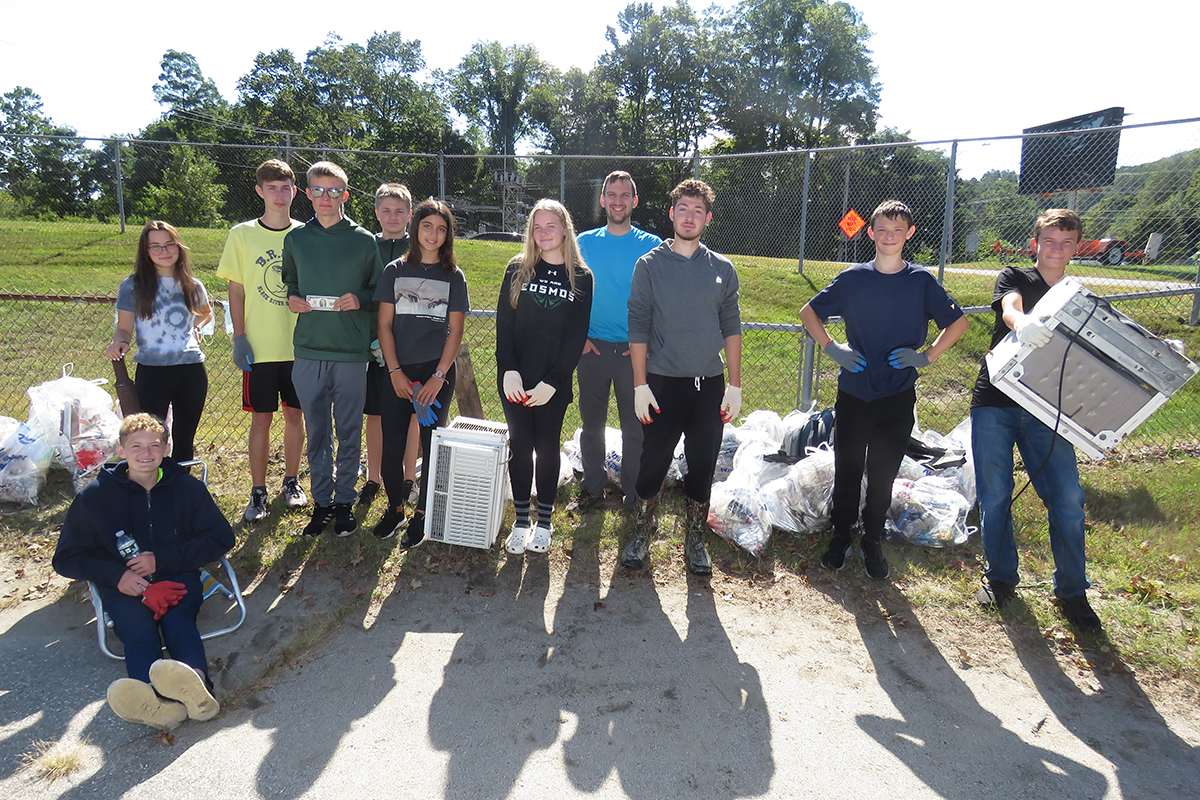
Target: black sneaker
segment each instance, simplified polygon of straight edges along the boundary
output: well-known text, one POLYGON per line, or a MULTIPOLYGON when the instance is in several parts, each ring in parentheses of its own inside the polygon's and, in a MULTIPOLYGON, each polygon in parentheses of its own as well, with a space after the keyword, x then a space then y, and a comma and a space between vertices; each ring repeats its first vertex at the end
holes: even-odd
POLYGON ((881 537, 868 537, 864 536, 860 544, 860 548, 866 573, 870 577, 874 579, 886 579, 890 573, 889 567, 883 552, 881 537))
POLYGON ((410 519, 405 532, 401 538, 399 543, 401 548, 408 549, 418 546, 424 541, 425 535, 425 515, 421 512, 415 512, 410 519))
POLYGON ((984 584, 975 594, 975 599, 981 606, 999 608, 1003 608, 1013 601, 1016 595, 1015 591, 1016 587, 1012 584, 1005 582, 987 579, 984 584))
POLYGON ((1057 602, 1063 615, 1069 623, 1079 631, 1087 633, 1101 633, 1103 629, 1102 622, 1090 605, 1085 595, 1071 598, 1058 598, 1057 602))
POLYGON ((363 486, 360 491, 357 498, 356 505, 361 508, 365 508, 369 507, 377 495, 380 489, 380 484, 369 479, 363 486))
POLYGON ((343 537, 347 536, 357 529, 358 525, 357 521, 352 511, 351 503, 335 503, 333 507, 334 513, 334 531, 338 537, 343 537))
POLYGON ((334 507, 328 506, 314 505, 312 516, 310 522, 303 528, 303 536, 315 537, 323 533, 325 526, 334 521, 335 517, 334 507))
POLYGON ((385 512, 383 516, 376 524, 373 529, 373 535, 380 540, 385 540, 393 538, 398 533, 400 526, 404 524, 405 520, 405 515, 403 511, 398 511, 393 508, 389 508, 385 512))
POLYGON ((821 564, 823 568, 839 571, 843 569, 852 551, 852 544, 850 536, 839 536, 835 534, 821 559, 821 564))

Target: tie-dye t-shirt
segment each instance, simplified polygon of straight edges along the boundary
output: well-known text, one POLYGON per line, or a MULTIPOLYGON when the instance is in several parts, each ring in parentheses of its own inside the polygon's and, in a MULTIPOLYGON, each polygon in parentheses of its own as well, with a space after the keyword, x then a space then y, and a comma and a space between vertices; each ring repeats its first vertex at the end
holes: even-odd
MULTIPOLYGON (((133 276, 129 276, 120 283, 117 300, 117 310, 134 313, 137 348, 134 358, 136 363, 152 366, 167 366, 202 362, 205 358, 194 331, 196 316, 189 312, 182 292, 174 278, 160 276, 152 315, 149 319, 137 318, 133 276)), ((198 284, 202 307, 209 305, 208 296, 202 284, 198 284)))

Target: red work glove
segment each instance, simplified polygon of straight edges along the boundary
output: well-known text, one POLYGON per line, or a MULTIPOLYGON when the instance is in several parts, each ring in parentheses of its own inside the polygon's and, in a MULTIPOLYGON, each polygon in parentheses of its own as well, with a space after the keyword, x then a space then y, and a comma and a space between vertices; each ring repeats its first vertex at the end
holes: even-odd
POLYGON ((186 594, 187 590, 184 584, 172 581, 162 581, 150 585, 142 595, 142 602, 154 612, 154 620, 158 620, 186 594))

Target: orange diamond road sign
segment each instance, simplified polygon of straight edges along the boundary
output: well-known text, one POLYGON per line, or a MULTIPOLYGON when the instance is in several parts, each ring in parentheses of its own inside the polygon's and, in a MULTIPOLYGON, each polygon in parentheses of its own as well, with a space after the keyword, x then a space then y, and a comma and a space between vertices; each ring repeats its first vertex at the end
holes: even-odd
POLYGON ((839 222, 838 226, 845 234, 849 238, 853 238, 866 224, 860 215, 852 208, 839 222))

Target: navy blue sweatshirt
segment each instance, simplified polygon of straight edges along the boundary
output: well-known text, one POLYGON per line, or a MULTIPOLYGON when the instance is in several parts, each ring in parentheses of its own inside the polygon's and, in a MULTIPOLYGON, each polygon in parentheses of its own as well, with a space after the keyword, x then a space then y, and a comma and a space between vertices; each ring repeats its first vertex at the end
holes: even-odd
POLYGON ((58 573, 69 578, 94 581, 101 588, 116 587, 127 568, 117 549, 117 532, 122 530, 133 537, 141 550, 155 553, 156 575, 167 576, 189 572, 218 559, 232 548, 235 542, 231 527, 201 482, 169 459, 163 459, 161 480, 148 492, 140 485, 127 479, 127 463, 105 465, 98 477, 79 493, 67 512, 52 563, 58 573))

